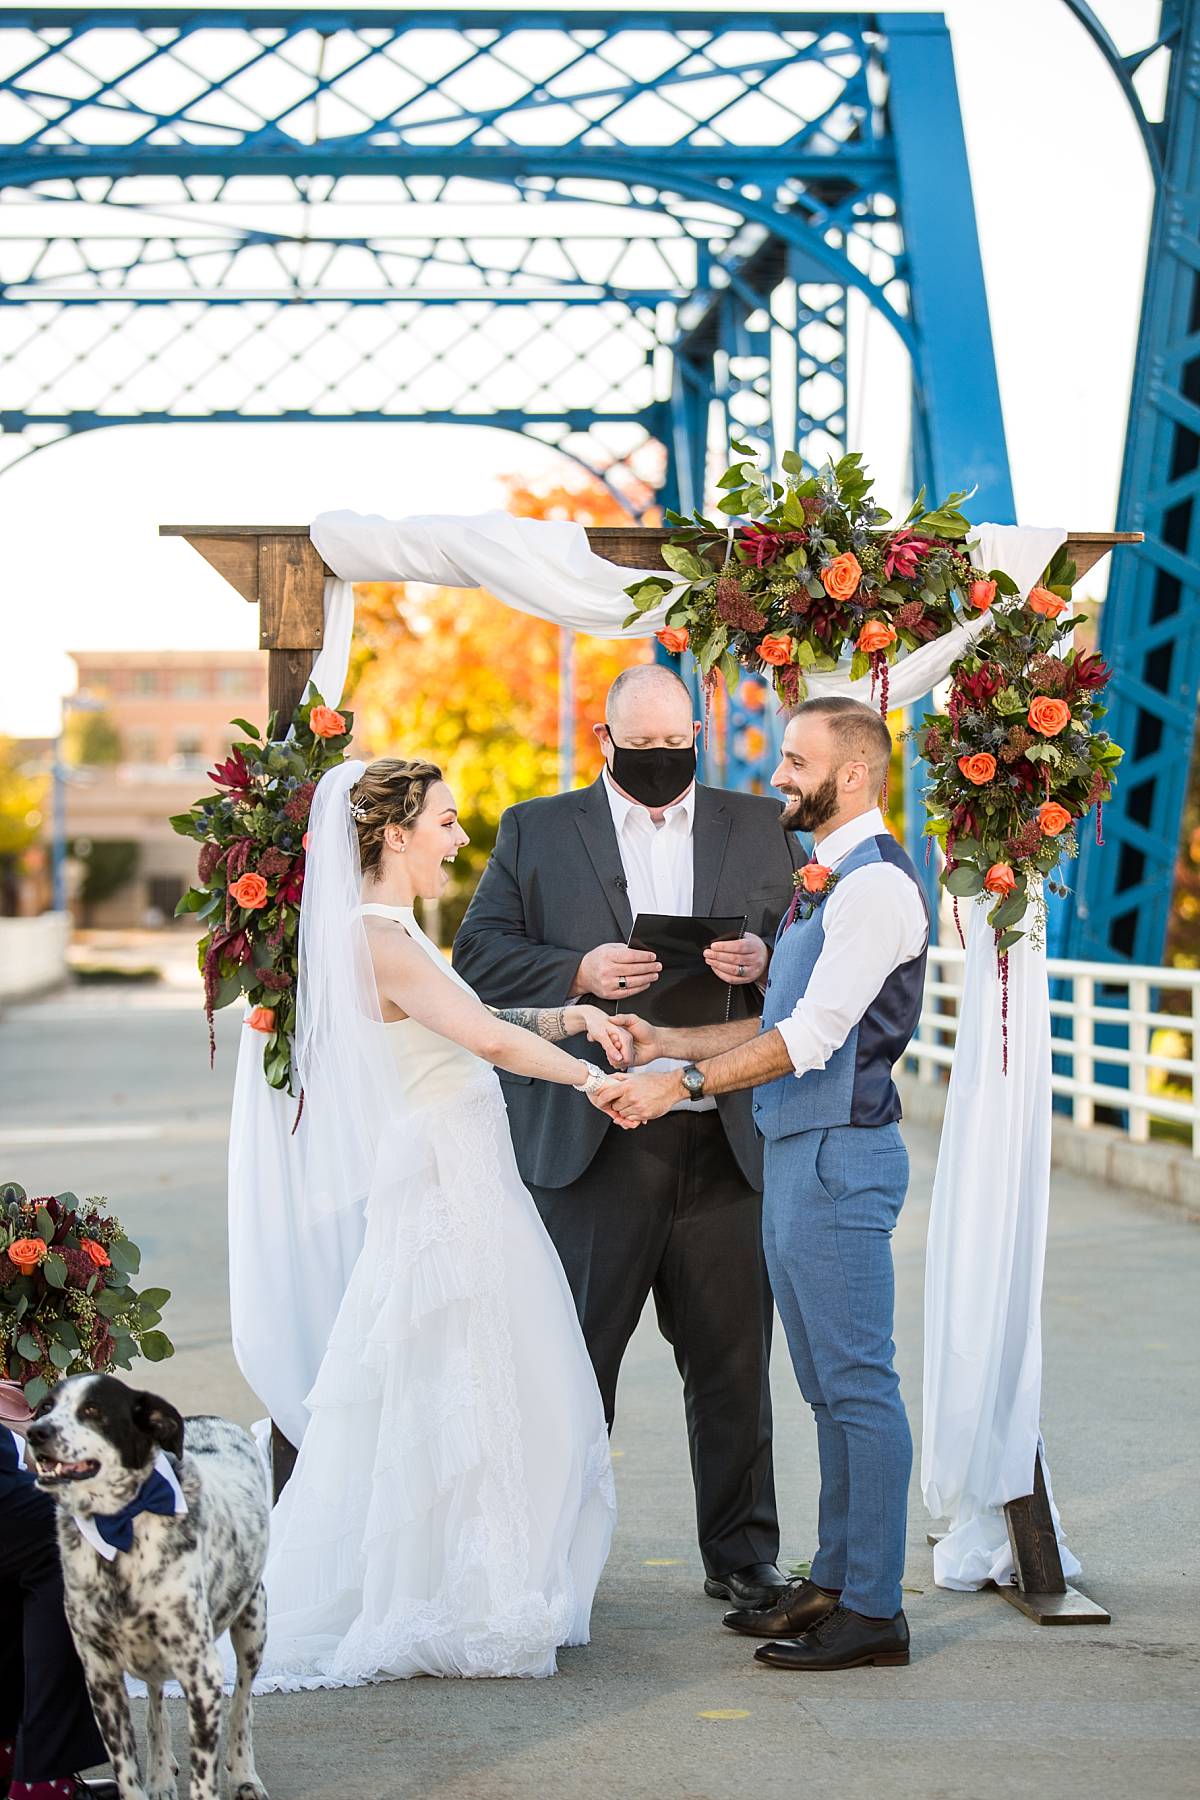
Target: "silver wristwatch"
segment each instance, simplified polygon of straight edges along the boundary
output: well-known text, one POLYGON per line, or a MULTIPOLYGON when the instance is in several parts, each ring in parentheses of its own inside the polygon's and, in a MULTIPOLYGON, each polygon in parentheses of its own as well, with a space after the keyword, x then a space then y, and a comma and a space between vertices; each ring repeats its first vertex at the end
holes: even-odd
POLYGON ((689 1099, 696 1102, 705 1096, 705 1078, 703 1073, 695 1064, 691 1064, 680 1071, 680 1079, 689 1099))
POLYGON ((574 1084, 576 1091, 582 1092, 590 1100, 600 1086, 604 1085, 612 1076, 595 1065, 585 1061, 584 1065, 588 1071, 586 1078, 582 1083, 574 1084))

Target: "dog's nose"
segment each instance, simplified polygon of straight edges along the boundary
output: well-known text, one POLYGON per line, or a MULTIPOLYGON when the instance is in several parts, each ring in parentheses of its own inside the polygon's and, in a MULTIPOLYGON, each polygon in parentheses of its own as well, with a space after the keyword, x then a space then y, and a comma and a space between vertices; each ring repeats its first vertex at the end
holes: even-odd
POLYGON ((36 1449, 47 1442, 52 1429, 47 1422, 34 1421, 26 1428, 26 1437, 29 1443, 36 1449))

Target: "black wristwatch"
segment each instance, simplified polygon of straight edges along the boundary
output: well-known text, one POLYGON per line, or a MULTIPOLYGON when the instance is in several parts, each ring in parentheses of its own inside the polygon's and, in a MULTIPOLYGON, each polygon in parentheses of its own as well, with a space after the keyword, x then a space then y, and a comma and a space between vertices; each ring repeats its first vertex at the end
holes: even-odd
POLYGON ((703 1073, 695 1064, 691 1064, 680 1071, 680 1078, 688 1098, 693 1101, 697 1101, 704 1097, 705 1087, 705 1078, 703 1073))

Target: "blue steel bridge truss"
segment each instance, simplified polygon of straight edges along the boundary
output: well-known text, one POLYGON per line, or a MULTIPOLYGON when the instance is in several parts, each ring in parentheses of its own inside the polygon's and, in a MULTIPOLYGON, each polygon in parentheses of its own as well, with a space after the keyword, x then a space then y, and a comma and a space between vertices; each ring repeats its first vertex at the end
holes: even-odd
MULTIPOLYGON (((976 517, 1013 517, 1007 458, 949 38, 941 15, 783 11, 512 14, 462 11, 51 9, 0 8, 0 463, 98 427, 152 422, 459 421, 513 430, 553 446, 607 483, 636 520, 651 506, 697 504, 732 428, 771 452, 795 443, 813 464, 844 447, 856 369, 850 319, 867 313, 885 321, 911 362, 913 480, 941 494, 969 474, 976 517)), ((774 759, 763 710, 734 703, 727 780, 762 784, 774 759)))

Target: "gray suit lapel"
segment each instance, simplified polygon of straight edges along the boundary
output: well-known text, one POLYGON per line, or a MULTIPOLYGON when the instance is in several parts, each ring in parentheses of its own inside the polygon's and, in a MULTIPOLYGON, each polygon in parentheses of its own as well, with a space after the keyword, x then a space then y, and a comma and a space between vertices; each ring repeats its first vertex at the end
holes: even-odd
POLYGON ((726 807, 719 791, 697 784, 693 825, 693 914, 702 917, 711 912, 718 882, 721 873, 732 822, 730 810, 726 807))
POLYGON ((604 791, 602 775, 591 787, 579 791, 577 797, 576 823, 603 893, 619 926, 621 941, 627 940, 634 921, 627 893, 627 885, 607 796, 604 791))

